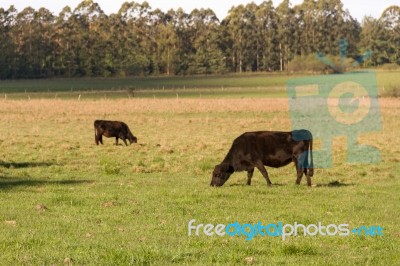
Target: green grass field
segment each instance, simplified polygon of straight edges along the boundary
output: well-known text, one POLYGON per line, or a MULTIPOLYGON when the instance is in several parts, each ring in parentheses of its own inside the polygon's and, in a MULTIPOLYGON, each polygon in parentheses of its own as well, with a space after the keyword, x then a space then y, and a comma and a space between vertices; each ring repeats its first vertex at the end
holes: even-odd
POLYGON ((71 91, 110 90, 141 89, 159 90, 166 89, 202 88, 241 87, 249 88, 277 86, 284 86, 288 77, 295 77, 300 75, 292 75, 276 73, 266 74, 261 73, 257 74, 242 74, 244 75, 233 74, 220 76, 216 75, 204 76, 189 76, 185 77, 181 76, 140 77, 126 78, 76 78, 31 80, 1 81, 0 86, 0 91, 5 92, 25 92, 25 90, 32 92, 50 92, 71 91))
MULTIPOLYGON (((106 98, 110 99, 121 98, 174 98, 178 97, 189 98, 199 98, 254 97, 286 97, 285 87, 288 79, 311 75, 307 74, 300 74, 272 73, 268 74, 262 73, 250 74, 234 74, 219 76, 163 77, 106 78, 86 78, 27 80, 8 80, 0 81, 0 98, 15 99, 33 99, 37 98, 62 99, 97 99, 106 98)), ((400 95, 400 70, 387 71, 377 70, 376 72, 380 95, 400 95)))
MULTIPOLYGON (((354 165, 346 163, 346 138, 336 137, 333 143, 334 167, 330 169, 315 169, 312 189, 307 188, 304 178, 301 186, 295 186, 295 170, 293 166, 276 169, 268 169, 273 186, 269 189, 260 173, 256 171, 251 186, 246 186, 246 173, 235 173, 222 188, 211 188, 209 184, 213 167, 222 161, 234 138, 246 131, 263 130, 290 130, 290 125, 287 99, 278 93, 272 98, 250 85, 253 94, 240 90, 236 96, 228 90, 202 97, 196 93, 185 97, 152 97, 117 99, 110 97, 83 97, 79 102, 74 96, 69 99, 39 99, 40 95, 30 93, 31 100, 16 97, 7 89, 8 99, 0 98, 0 223, 0 265, 162 265, 181 264, 212 265, 398 265, 400 260, 400 205, 399 182, 400 143, 399 130, 400 100, 396 98, 380 98, 383 121, 383 131, 360 136, 360 143, 375 145, 381 150, 382 163, 370 165, 354 165), (241 223, 295 223, 311 224, 321 222, 325 225, 347 223, 351 227, 379 225, 384 228, 384 237, 353 236, 306 236, 290 237, 284 241, 278 237, 257 237, 247 242, 244 237, 188 236, 188 222, 196 218, 196 223, 227 224, 237 221, 241 223), (113 145, 115 140, 104 138, 105 146, 95 146, 93 124, 94 119, 123 120, 138 138, 138 143, 128 147, 113 145)), ((389 73, 385 82, 395 82, 396 77, 389 73)), ((65 86, 57 81, 54 86, 65 86)), ((214 93, 209 87, 201 88, 214 93)))

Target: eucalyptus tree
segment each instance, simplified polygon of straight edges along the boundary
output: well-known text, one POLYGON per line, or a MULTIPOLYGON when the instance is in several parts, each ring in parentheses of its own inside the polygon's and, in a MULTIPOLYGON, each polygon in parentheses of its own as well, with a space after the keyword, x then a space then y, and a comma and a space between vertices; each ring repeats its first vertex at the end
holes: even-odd
POLYGON ((302 4, 295 7, 295 15, 297 20, 296 27, 296 34, 297 39, 296 43, 297 49, 297 55, 304 56, 312 53, 317 50, 317 38, 316 34, 317 28, 317 13, 316 1, 312 0, 304 0, 302 4))
POLYGON ((220 22, 212 9, 196 9, 187 14, 183 9, 171 9, 165 13, 158 9, 152 10, 148 3, 124 2, 118 13, 107 16, 98 4, 91 0, 84 0, 73 10, 67 6, 56 16, 43 7, 38 10, 28 7, 19 12, 12 6, 6 10, 0 7, 0 79, 17 78, 33 78, 57 76, 120 76, 158 74, 174 75, 222 73, 228 71, 238 72, 287 70, 290 61, 296 56, 298 62, 303 57, 317 52, 337 56, 344 53, 343 44, 347 44, 345 55, 355 58, 368 49, 372 50, 373 56, 367 63, 376 65, 393 62, 400 64, 400 7, 395 5, 387 8, 379 19, 366 18, 361 25, 343 6, 341 0, 304 0, 302 4, 292 7, 289 0, 285 0, 275 9, 271 0, 257 4, 253 2, 246 5, 232 6, 227 17, 220 22), (343 38, 342 45, 342 51, 338 44, 343 38))
POLYGON ((80 74, 88 76, 99 76, 103 74, 104 60, 104 53, 102 52, 104 38, 101 25, 107 18, 100 6, 91 0, 83 1, 74 9, 72 19, 76 41, 75 46, 77 58, 78 72, 80 74))
POLYGON ((280 53, 279 36, 278 25, 279 23, 278 16, 271 0, 260 3, 257 13, 256 14, 258 28, 260 29, 259 33, 261 38, 262 47, 261 51, 260 70, 263 71, 275 71, 280 69, 280 53))
POLYGON ((191 31, 190 24, 189 14, 186 13, 181 7, 176 10, 170 9, 166 14, 170 23, 172 23, 175 35, 173 57, 172 62, 172 66, 173 74, 188 74, 191 57, 193 53, 193 46, 191 42, 193 38, 193 32, 191 31))
POLYGON ((34 30, 37 37, 36 50, 36 57, 38 67, 36 76, 45 77, 54 76, 54 65, 55 57, 54 51, 55 47, 54 40, 54 26, 56 17, 48 10, 44 8, 40 8, 35 14, 35 24, 37 28, 34 30))
POLYGON ((35 77, 35 74, 37 74, 38 66, 37 56, 36 55, 37 45, 39 41, 36 34, 35 35, 36 23, 35 18, 36 14, 34 9, 30 7, 26 7, 23 11, 19 12, 16 18, 16 22, 12 29, 12 35, 11 35, 14 46, 15 55, 17 60, 18 73, 17 77, 30 78, 35 77))
POLYGON ((127 56, 124 61, 125 66, 127 70, 127 74, 147 74, 152 72, 155 64, 151 62, 151 55, 154 51, 153 47, 154 43, 154 39, 152 27, 153 27, 151 20, 152 13, 151 8, 146 1, 141 4, 134 2, 125 2, 122 6, 118 13, 125 31, 121 44, 127 56))
POLYGON ((326 54, 335 55, 339 55, 339 48, 338 46, 340 38, 344 38, 341 35, 341 30, 343 26, 343 5, 340 0, 318 0, 316 3, 316 10, 317 14, 316 19, 317 20, 315 34, 315 44, 314 48, 317 48, 318 51, 326 54))
POLYGON ((63 76, 72 77, 74 70, 74 51, 73 49, 74 37, 73 29, 70 18, 73 16, 70 6, 65 6, 56 18, 53 27, 52 35, 53 45, 52 55, 53 59, 53 74, 57 76, 63 76))
MULTIPOLYGON (((256 71, 260 64, 258 60, 260 53, 264 47, 260 40, 262 38, 261 33, 263 29, 260 29, 257 24, 256 14, 258 11, 258 6, 252 2, 246 6, 242 5, 237 6, 230 9, 228 16, 223 24, 227 27, 227 32, 229 36, 232 46, 230 50, 232 63, 234 70, 239 72, 248 71, 256 71)), ((262 24, 261 28, 265 26, 262 24)))
POLYGON ((288 70, 287 69, 290 60, 292 60, 295 52, 293 48, 295 41, 295 28, 296 22, 293 8, 292 8, 289 0, 283 0, 281 4, 276 8, 276 13, 278 21, 278 31, 279 47, 280 71, 288 70))
POLYGON ((385 9, 380 18, 380 21, 384 29, 387 43, 385 51, 387 55, 388 61, 395 63, 400 64, 400 6, 393 5, 385 9))
POLYGON ((365 17, 362 24, 361 45, 364 49, 370 49, 372 52, 372 58, 366 62, 374 66, 389 63, 395 63, 400 64, 400 54, 399 50, 400 44, 400 6, 391 6, 384 11, 379 19, 377 19, 370 17, 365 17))
POLYGON ((9 9, 5 10, 2 8, 0 8, 0 61, 0 79, 7 79, 16 77, 18 68, 17 63, 15 46, 14 46, 12 30, 16 22, 17 10, 12 6, 10 6, 9 9))
MULTIPOLYGON (((262 42, 264 36, 261 33, 260 28, 257 22, 257 18, 258 10, 261 8, 253 2, 246 5, 244 11, 242 15, 243 31, 243 47, 242 58, 244 70, 249 71, 260 71, 260 55, 262 56, 265 47, 263 47, 262 42)), ((265 26, 262 23, 261 27, 265 26)))
POLYGON ((243 5, 238 5, 240 6, 232 7, 229 11, 229 13, 226 19, 224 24, 227 30, 229 41, 231 44, 231 55, 230 55, 232 62, 233 71, 237 72, 242 72, 243 68, 243 59, 244 41, 245 43, 244 36, 244 26, 242 21, 242 17, 245 11, 243 10, 245 9, 243 5))
POLYGON ((361 38, 361 24, 356 20, 358 19, 353 18, 348 10, 344 10, 342 13, 342 18, 340 19, 344 22, 341 26, 339 34, 339 38, 344 39, 348 42, 347 51, 347 56, 350 57, 356 58, 359 53, 363 51, 361 50, 360 49, 359 45, 361 38))
POLYGON ((193 50, 192 59, 189 65, 189 73, 202 74, 220 73, 225 71, 224 55, 220 47, 219 21, 214 12, 210 9, 194 9, 189 16, 190 24, 193 50))
POLYGON ((159 74, 164 74, 169 75, 173 74, 175 69, 174 64, 177 60, 178 48, 178 36, 175 30, 174 14, 172 10, 168 11, 165 15, 161 10, 157 9, 152 12, 151 16, 153 25, 152 29, 153 31, 151 35, 153 38, 153 51, 152 55, 154 64, 154 73, 159 74))
POLYGON ((368 66, 375 65, 376 65, 378 61, 380 56, 379 55, 380 45, 376 42, 375 38, 378 31, 382 32, 379 28, 384 29, 378 24, 378 20, 374 18, 371 16, 365 16, 363 19, 362 24, 361 39, 359 44, 360 44, 361 49, 366 49, 364 50, 370 49, 372 52, 372 56, 365 61, 364 64, 368 66))
POLYGON ((340 54, 340 45, 339 47, 340 40, 346 40, 346 55, 350 57, 355 57, 358 51, 357 46, 360 40, 360 33, 361 31, 359 22, 351 16, 348 10, 344 10, 343 3, 339 0, 319 0, 317 3, 318 13, 317 20, 318 18, 317 44, 318 51, 337 56, 340 54))

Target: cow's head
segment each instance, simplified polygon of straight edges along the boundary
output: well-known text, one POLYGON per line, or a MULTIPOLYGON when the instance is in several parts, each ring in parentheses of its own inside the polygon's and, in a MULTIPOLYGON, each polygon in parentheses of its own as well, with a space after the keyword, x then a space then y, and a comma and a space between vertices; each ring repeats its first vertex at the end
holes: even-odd
POLYGON ((128 138, 130 142, 130 144, 135 143, 137 143, 137 137, 136 137, 132 135, 131 134, 128 138))
POLYGON ((228 164, 227 163, 223 163, 219 165, 216 165, 213 172, 211 181, 210 186, 221 186, 227 181, 230 176, 234 171, 234 168, 228 164))

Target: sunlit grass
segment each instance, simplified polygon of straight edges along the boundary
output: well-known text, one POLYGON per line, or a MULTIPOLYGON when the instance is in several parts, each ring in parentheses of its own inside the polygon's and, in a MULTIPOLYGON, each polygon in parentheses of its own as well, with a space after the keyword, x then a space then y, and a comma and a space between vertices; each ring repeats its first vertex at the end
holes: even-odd
POLYGON ((315 171, 312 189, 308 189, 303 181, 301 186, 295 186, 295 171, 293 166, 268 170, 274 187, 268 188, 260 173, 256 172, 251 187, 246 186, 246 173, 235 173, 222 188, 209 188, 212 167, 223 159, 234 138, 245 131, 262 130, 290 130, 288 103, 286 98, 217 98, 208 99, 196 98, 148 99, 96 99, 0 100, 0 198, 2 205, 0 209, 0 262, 5 265, 60 265, 71 262, 75 265, 112 265, 231 264, 334 265, 395 265, 400 259, 400 233, 398 219, 400 215, 399 172, 400 138, 397 133, 399 128, 400 101, 392 98, 382 98, 383 131, 361 136, 360 142, 372 144, 381 149, 382 163, 375 165, 353 165, 346 163, 346 141, 344 137, 335 138, 333 145, 335 167, 331 169, 319 169, 315 171), (284 242, 280 238, 260 237, 247 241, 241 237, 187 236, 187 223, 194 218, 200 223, 226 224, 237 221, 244 223, 271 222, 298 223, 348 223, 352 226, 379 225, 384 228, 384 237, 291 237, 284 242), (129 147, 113 145, 115 140, 105 138, 103 146, 95 146, 93 123, 95 119, 121 120, 127 123, 139 142, 129 147))
MULTIPOLYGON (((40 98, 59 99, 90 99, 137 98, 210 98, 216 97, 220 98, 261 97, 286 97, 285 89, 287 80, 291 78, 310 76, 310 74, 288 73, 246 73, 244 74, 217 75, 205 76, 143 77, 121 78, 88 78, 54 79, 22 80, 0 80, 0 98, 17 99, 36 99, 40 98)), ((376 71, 379 90, 380 95, 392 95, 394 90, 398 90, 398 85, 400 82, 400 73, 398 70, 388 71, 380 71, 376 71)))

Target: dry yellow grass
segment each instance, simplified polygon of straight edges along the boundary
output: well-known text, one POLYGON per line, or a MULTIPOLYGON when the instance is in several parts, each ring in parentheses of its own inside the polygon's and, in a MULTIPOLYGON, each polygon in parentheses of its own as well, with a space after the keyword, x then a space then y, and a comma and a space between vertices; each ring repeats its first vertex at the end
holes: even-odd
MULTIPOLYGON (((15 128, 20 129, 17 133, 27 135, 32 134, 37 136, 45 132, 50 135, 65 134, 65 130, 72 131, 75 136, 87 134, 88 129, 92 127, 92 122, 96 119, 122 120, 128 123, 138 135, 143 135, 151 140, 156 136, 160 136, 160 142, 167 142, 166 138, 173 132, 186 136, 198 137, 202 134, 206 134, 208 138, 219 139, 219 133, 228 133, 237 134, 242 131, 257 130, 290 130, 288 103, 286 98, 270 99, 154 99, 86 100, 82 101, 74 100, 0 100, 0 120, 3 130, 3 138, 7 137, 7 132, 13 135, 16 134, 15 128)), ((383 131, 372 134, 378 138, 378 145, 384 140, 390 140, 393 144, 385 148, 395 149, 400 139, 395 136, 399 127, 400 107, 400 100, 395 98, 381 98, 380 102, 383 121, 383 131)), ((205 140, 198 145, 205 147, 207 144, 205 140)))
MULTIPOLYGON (((0 121, 2 129, 2 135, 0 139, 6 139, 12 143, 17 142, 20 137, 31 137, 31 143, 43 143, 41 139, 46 138, 49 148, 52 142, 60 143, 61 148, 68 148, 70 144, 75 142, 81 145, 92 144, 93 133, 92 124, 95 119, 124 120, 139 138, 139 143, 152 144, 160 144, 162 152, 167 153, 177 149, 183 153, 191 149, 200 150, 207 150, 213 147, 224 149, 234 137, 245 131, 260 130, 290 130, 290 123, 288 107, 288 100, 284 98, 272 99, 251 99, 131 99, 109 100, 21 100, 0 100, 0 121)), ((361 143, 373 144, 389 152, 383 154, 391 154, 398 151, 400 138, 397 137, 400 120, 400 100, 395 98, 381 98, 380 102, 383 119, 383 131, 360 136, 361 143), (389 140, 392 145, 387 145, 389 140)), ((334 150, 343 149, 344 139, 338 138, 334 145, 334 150)), ((316 140, 316 149, 319 144, 316 140)), ((110 144, 112 140, 105 141, 110 144)))
POLYGON ((36 114, 36 115, 44 113, 50 115, 64 114, 65 113, 78 115, 85 114, 103 115, 105 114, 110 115, 119 114, 127 112, 144 113, 154 112, 158 113, 169 112, 177 113, 192 112, 240 112, 244 111, 249 112, 257 112, 261 111, 265 112, 284 111, 288 110, 288 104, 287 99, 283 98, 271 99, 265 98, 263 99, 127 99, 105 100, 59 100, 55 99, 31 100, 0 100, 0 113, 8 112, 8 114, 29 112, 31 115, 36 114))

